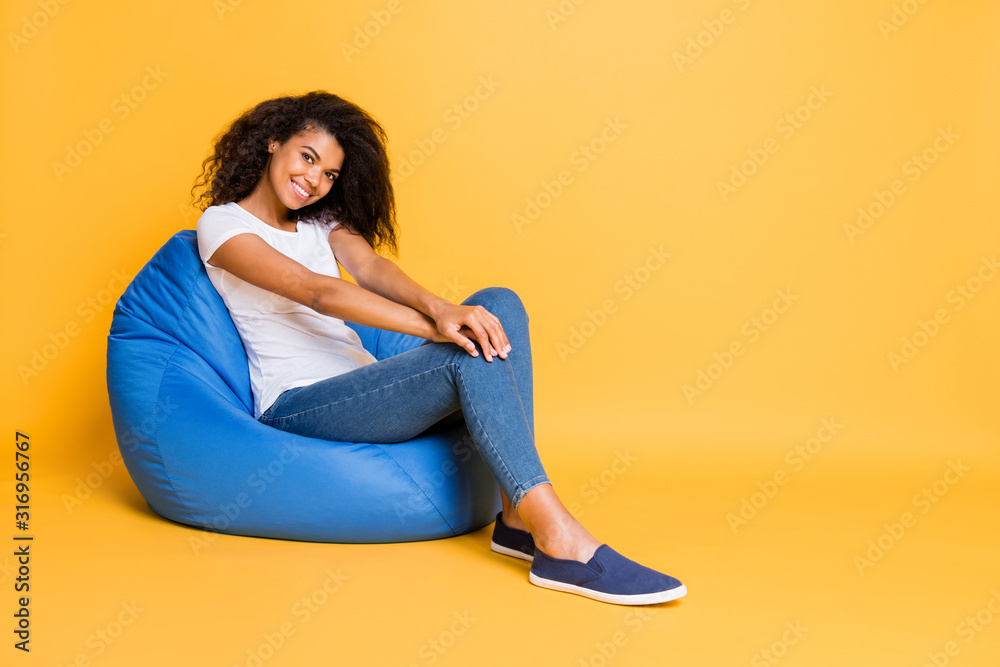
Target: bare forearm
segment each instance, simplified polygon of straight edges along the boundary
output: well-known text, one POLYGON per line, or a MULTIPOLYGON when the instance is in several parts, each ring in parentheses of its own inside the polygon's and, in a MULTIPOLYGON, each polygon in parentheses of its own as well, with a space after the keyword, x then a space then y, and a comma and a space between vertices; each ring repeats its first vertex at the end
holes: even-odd
POLYGON ((359 285, 398 304, 405 305, 429 316, 433 317, 436 309, 442 305, 451 305, 450 301, 434 294, 409 277, 397 264, 383 257, 377 257, 367 266, 363 276, 356 276, 359 285))
POLYGON ((355 323, 430 339, 438 332, 432 319, 414 308, 395 302, 346 280, 330 277, 314 297, 312 307, 319 313, 355 323))

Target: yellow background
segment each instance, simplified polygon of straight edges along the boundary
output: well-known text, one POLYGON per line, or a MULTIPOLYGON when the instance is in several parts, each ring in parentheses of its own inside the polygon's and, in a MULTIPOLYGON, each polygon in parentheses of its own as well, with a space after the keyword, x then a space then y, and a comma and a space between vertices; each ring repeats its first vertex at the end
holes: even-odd
MULTIPOLYGON (((15 430, 30 434, 32 446, 32 653, 14 651, 8 630, 0 664, 163 664, 246 665, 266 634, 289 622, 294 631, 264 664, 699 664, 773 664, 760 652, 774 649, 786 664, 924 664, 934 655, 952 665, 989 665, 1000 652, 1000 567, 998 436, 1000 283, 989 268, 1000 250, 997 222, 1000 8, 994 2, 650 2, 278 2, 274 0, 160 2, 9 0, 0 5, 3 30, 0 264, 3 277, 3 426, 11 463, 15 430), (105 349, 115 298, 162 243, 198 219, 188 193, 216 134, 242 111, 267 98, 315 89, 337 92, 372 112, 389 133, 402 234, 399 264, 422 285, 457 302, 483 286, 502 285, 518 291, 529 312, 535 358, 537 443, 558 491, 594 534, 630 556, 684 580, 689 597, 648 614, 545 591, 527 584, 526 565, 488 552, 489 529, 453 540, 390 546, 322 545, 218 536, 200 552, 189 541, 203 534, 153 516, 118 461, 105 388, 105 349), (291 609, 339 567, 350 579, 306 622, 291 609), (144 610, 100 653, 91 639, 134 600, 144 610), (785 480, 744 525, 732 518, 776 476, 785 480), (894 200, 854 242, 846 229, 890 197, 894 200), (780 289, 796 298, 764 331, 751 318, 767 318, 780 289), (814 437, 815 457, 797 468, 790 453, 814 437), (857 565, 879 538, 891 547, 868 567, 857 565), (700 395, 684 394, 701 372, 716 376, 700 395), (734 192, 719 192, 736 168, 749 174, 734 192), (889 529, 908 511, 916 522, 896 539, 889 529), (105 462, 114 469, 96 485, 79 485, 105 462), (87 152, 75 168, 59 170, 69 151, 87 152), (980 612, 980 628, 969 638, 960 625, 980 612), (665 263, 647 265, 652 247, 670 254, 665 263), (903 364, 904 338, 921 344, 903 364), (476 619, 469 627, 452 624, 466 610, 476 619), (735 342, 743 354, 719 363, 735 342), (934 161, 914 172, 914 155, 934 161), (640 289, 620 289, 627 275, 640 289), (975 296, 959 302, 961 284, 975 296)), ((0 560, 0 608, 9 625, 14 608, 12 555, 0 560)), ((13 465, 2 473, 5 516, 13 526, 13 465)))

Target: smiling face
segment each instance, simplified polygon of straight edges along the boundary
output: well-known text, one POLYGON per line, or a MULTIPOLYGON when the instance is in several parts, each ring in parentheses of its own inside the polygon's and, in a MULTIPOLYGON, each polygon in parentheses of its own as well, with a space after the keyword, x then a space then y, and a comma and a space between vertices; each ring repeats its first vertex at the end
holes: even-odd
POLYGON ((343 150, 335 138, 323 130, 307 130, 291 137, 283 144, 272 142, 268 151, 272 153, 265 178, 278 200, 286 207, 293 210, 315 203, 329 192, 342 167, 345 155, 343 150))

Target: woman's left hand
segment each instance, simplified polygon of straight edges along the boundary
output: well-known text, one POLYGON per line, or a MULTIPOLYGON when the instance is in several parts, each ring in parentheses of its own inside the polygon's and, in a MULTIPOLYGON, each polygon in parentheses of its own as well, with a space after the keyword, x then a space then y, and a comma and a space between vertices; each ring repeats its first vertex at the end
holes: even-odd
POLYGON ((505 359, 511 347, 499 319, 482 306, 478 305, 470 306, 454 304, 446 304, 434 312, 432 316, 439 333, 431 342, 453 342, 468 350, 472 356, 479 356, 472 338, 479 342, 484 351, 487 361, 492 361, 493 355, 505 359))

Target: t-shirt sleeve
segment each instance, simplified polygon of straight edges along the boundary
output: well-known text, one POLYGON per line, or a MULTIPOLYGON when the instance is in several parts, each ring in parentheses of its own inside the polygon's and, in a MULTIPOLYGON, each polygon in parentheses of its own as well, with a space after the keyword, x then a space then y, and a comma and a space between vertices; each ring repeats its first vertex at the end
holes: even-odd
POLYGON ((247 221, 235 216, 215 211, 206 211, 199 219, 196 226, 199 251, 203 264, 207 262, 215 252, 224 242, 237 235, 244 233, 257 233, 247 221))

